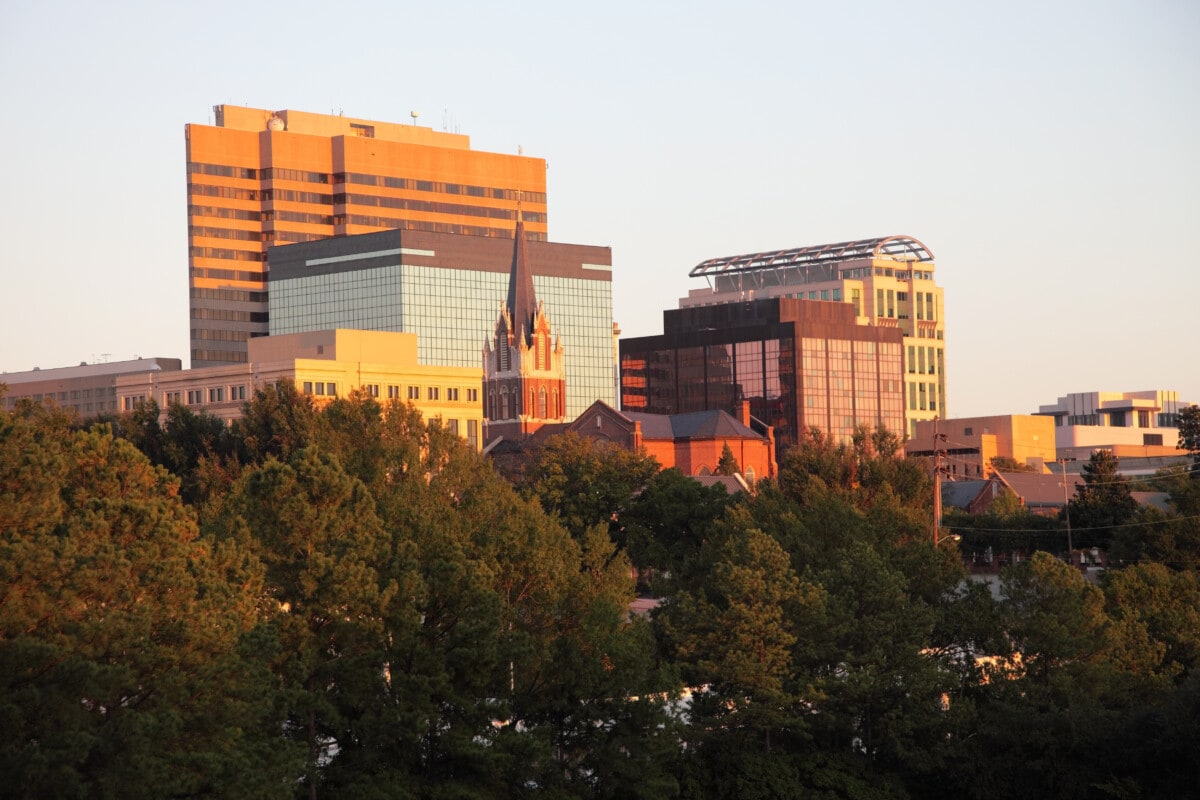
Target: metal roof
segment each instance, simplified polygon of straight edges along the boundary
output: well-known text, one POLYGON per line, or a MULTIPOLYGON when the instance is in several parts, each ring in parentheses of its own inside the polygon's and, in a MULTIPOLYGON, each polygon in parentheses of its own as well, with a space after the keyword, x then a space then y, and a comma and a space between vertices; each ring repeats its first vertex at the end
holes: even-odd
POLYGON ((933 261, 933 254, 922 242, 910 236, 895 235, 884 237, 710 259, 694 267, 689 273, 689 277, 700 277, 740 272, 746 272, 822 264, 834 264, 846 261, 880 257, 926 262, 933 261))

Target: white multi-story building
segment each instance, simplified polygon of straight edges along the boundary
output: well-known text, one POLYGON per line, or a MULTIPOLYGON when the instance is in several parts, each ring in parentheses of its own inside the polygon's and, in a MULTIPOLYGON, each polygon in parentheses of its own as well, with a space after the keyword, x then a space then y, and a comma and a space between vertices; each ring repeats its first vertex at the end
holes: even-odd
POLYGON ((1163 456, 1178 455, 1178 413, 1190 402, 1180 401, 1177 392, 1168 390, 1149 390, 1130 392, 1093 392, 1073 393, 1059 398, 1055 404, 1039 406, 1037 414, 1054 418, 1055 442, 1059 457, 1086 460, 1095 449, 1108 449, 1118 456, 1163 456))

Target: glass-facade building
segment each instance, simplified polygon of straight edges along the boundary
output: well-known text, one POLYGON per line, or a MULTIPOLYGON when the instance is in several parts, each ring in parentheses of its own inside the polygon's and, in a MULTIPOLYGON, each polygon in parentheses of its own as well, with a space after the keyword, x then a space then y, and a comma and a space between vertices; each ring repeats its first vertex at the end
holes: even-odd
POLYGON ((663 335, 622 339, 620 345, 622 410, 675 414, 717 409, 735 413, 743 401, 749 401, 752 416, 774 427, 781 447, 799 443, 802 431, 815 427, 838 441, 848 441, 858 425, 883 426, 903 436, 905 422, 902 353, 903 334, 898 329, 858 325, 852 308, 843 303, 778 298, 665 311, 663 335))
POLYGON ((897 328, 904 333, 905 399, 906 435, 913 436, 917 422, 947 417, 947 388, 945 347, 944 290, 935 281, 934 255, 926 245, 911 236, 898 235, 868 239, 709 259, 691 269, 690 276, 707 279, 709 288, 693 290, 679 302, 681 308, 775 297, 840 302, 851 305, 859 325, 897 328))
MULTIPOLYGON (((507 291, 513 251, 513 240, 415 231, 388 231, 271 248, 269 252, 270 331, 272 335, 337 328, 412 332, 418 335, 420 364, 480 367, 485 341, 492 337, 507 291)), ((532 241, 526 247, 537 298, 545 305, 554 333, 564 342, 567 416, 574 418, 598 399, 615 406, 612 318, 611 255, 610 248, 532 241)))

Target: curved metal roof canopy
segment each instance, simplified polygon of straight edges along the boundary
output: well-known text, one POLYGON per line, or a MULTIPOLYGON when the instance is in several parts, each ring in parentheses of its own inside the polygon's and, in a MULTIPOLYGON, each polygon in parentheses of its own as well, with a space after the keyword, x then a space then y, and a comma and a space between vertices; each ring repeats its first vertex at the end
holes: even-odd
POLYGON ((897 235, 877 238, 710 259, 694 267, 689 274, 690 278, 821 264, 826 265, 881 256, 904 260, 923 262, 933 261, 933 254, 922 242, 910 236, 897 235))

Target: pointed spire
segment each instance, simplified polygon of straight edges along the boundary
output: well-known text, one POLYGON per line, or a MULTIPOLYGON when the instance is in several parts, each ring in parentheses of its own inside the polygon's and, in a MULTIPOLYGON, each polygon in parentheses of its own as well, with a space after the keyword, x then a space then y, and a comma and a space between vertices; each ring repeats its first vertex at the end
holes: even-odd
POLYGON ((527 263, 523 220, 518 209, 518 219, 515 232, 513 258, 506 304, 515 334, 523 335, 525 345, 529 345, 532 339, 533 325, 537 310, 537 302, 534 290, 532 273, 527 263))

